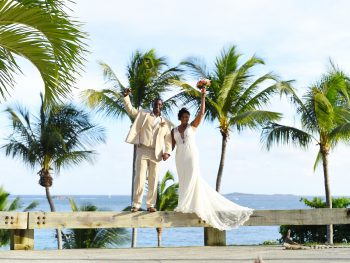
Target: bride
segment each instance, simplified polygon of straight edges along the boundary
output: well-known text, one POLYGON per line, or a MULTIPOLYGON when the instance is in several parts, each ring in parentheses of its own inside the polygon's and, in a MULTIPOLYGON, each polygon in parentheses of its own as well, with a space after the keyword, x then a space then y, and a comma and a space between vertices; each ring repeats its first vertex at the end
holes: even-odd
POLYGON ((176 165, 179 181, 179 196, 178 205, 175 211, 186 213, 195 213, 209 225, 220 230, 227 230, 236 228, 248 220, 254 210, 240 206, 232 202, 221 195, 208 185, 200 176, 199 163, 199 156, 197 147, 195 141, 195 132, 200 123, 205 112, 205 103, 206 87, 210 84, 209 80, 202 79, 197 83, 197 87, 201 88, 202 96, 200 110, 198 114, 192 122, 189 122, 190 114, 186 108, 182 108, 178 114, 178 119, 182 123, 171 131, 173 148, 174 149, 176 145, 176 165))

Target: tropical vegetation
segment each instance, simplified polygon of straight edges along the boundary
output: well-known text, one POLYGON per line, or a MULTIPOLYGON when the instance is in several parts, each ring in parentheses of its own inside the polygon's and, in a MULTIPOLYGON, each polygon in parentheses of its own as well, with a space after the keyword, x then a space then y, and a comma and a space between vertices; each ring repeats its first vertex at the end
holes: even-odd
MULTIPOLYGON (((327 242, 327 234, 326 227, 321 225, 303 225, 299 226, 291 225, 281 225, 279 231, 281 235, 280 243, 281 241, 282 243, 287 234, 288 230, 292 230, 290 236, 292 240, 298 243, 323 243, 327 242)), ((350 240, 350 224, 345 225, 334 225, 334 237, 333 239, 334 243, 348 243, 350 240)), ((311 208, 326 208, 327 206, 326 202, 321 197, 316 197, 311 200, 305 198, 301 198, 300 202, 302 202, 307 206, 311 208)), ((332 198, 332 208, 350 208, 350 198, 341 197, 339 198, 332 198)))
POLYGON ((10 89, 15 87, 15 74, 22 72, 18 60, 18 56, 29 60, 36 68, 39 72, 45 86, 45 99, 49 102, 57 101, 62 97, 67 97, 70 93, 80 72, 83 67, 87 45, 85 43, 87 36, 86 32, 82 32, 81 23, 68 15, 66 3, 71 1, 59 0, 2 0, 0 3, 0 95, 4 100, 7 96, 10 89))
MULTIPOLYGON (((332 208, 332 199, 330 183, 329 164, 329 153, 341 142, 347 143, 350 138, 350 92, 349 77, 332 63, 330 71, 323 75, 319 81, 309 86, 304 96, 300 99, 295 93, 291 93, 291 98, 296 106, 297 112, 300 116, 301 123, 300 127, 288 126, 278 123, 272 122, 264 128, 263 137, 267 149, 271 149, 274 144, 291 144, 304 149, 314 145, 318 146, 318 152, 314 166, 314 170, 318 164, 322 163, 324 182, 326 203, 328 208, 332 208)), ((327 242, 333 244, 333 228, 330 224, 327 228, 327 242)))
MULTIPOLYGON (((237 51, 236 45, 224 49, 216 59, 213 66, 209 68, 204 62, 197 58, 191 57, 180 64, 197 78, 205 78, 210 79, 211 84, 206 97, 206 112, 205 119, 211 121, 216 121, 218 124, 222 142, 221 149, 221 156, 217 175, 216 186, 216 190, 220 191, 226 154, 228 140, 231 132, 235 131, 239 133, 246 129, 258 129, 269 121, 276 121, 280 119, 282 115, 280 113, 266 110, 266 106, 269 104, 271 96, 275 94, 284 93, 291 89, 291 81, 281 81, 277 76, 272 73, 267 73, 257 77, 254 73, 256 67, 264 64, 264 60, 254 55, 246 61, 240 63, 241 54, 237 51)), ((193 107, 198 110, 201 97, 200 91, 186 83, 175 82, 184 89, 182 93, 178 94, 175 98, 181 100, 183 104, 189 107, 193 107)))
MULTIPOLYGON (((158 211, 172 211, 177 207, 178 201, 178 192, 179 184, 174 182, 176 181, 175 180, 173 174, 169 171, 167 171, 167 172, 162 179, 158 184, 157 193, 157 199, 155 207, 158 211)), ((157 232, 157 244, 159 248, 161 246, 162 234, 162 228, 156 228, 157 232)))
MULTIPOLYGON (((93 123, 88 113, 79 109, 72 104, 61 104, 45 106, 43 97, 41 94, 41 106, 37 115, 33 115, 26 109, 20 106, 14 109, 9 107, 6 112, 12 125, 12 132, 7 139, 7 143, 1 147, 5 151, 6 155, 20 160, 26 165, 32 168, 38 168, 39 184, 45 188, 46 196, 52 212, 56 211, 55 206, 50 193, 50 187, 52 187, 53 181, 52 173, 59 174, 60 170, 67 167, 77 165, 84 161, 93 162, 96 152, 90 148, 98 143, 103 142, 105 138, 103 128, 93 123)), ((58 249, 62 248, 61 232, 57 229, 58 249)))
MULTIPOLYGON (((154 49, 145 52, 137 51, 133 54, 127 67, 126 78, 127 76, 127 84, 122 84, 117 75, 107 63, 100 62, 103 71, 103 75, 109 87, 101 90, 91 89, 85 90, 82 95, 84 100, 88 106, 96 110, 106 116, 110 116, 114 118, 119 118, 127 116, 123 101, 123 93, 126 88, 130 88, 131 92, 130 99, 133 106, 137 109, 152 109, 153 103, 155 99, 164 97, 166 93, 170 91, 170 86, 173 80, 180 80, 181 70, 176 67, 169 67, 166 57, 158 56, 154 49)), ((173 106, 176 105, 176 101, 171 98, 163 101, 163 112, 166 116, 170 112, 173 106)), ((133 150, 132 179, 131 197, 133 192, 134 187, 136 152, 136 144, 133 150)), ((132 247, 136 245, 136 229, 132 230, 132 247)), ((129 116, 130 121, 133 122, 133 118, 129 116)))
MULTIPOLYGON (((216 190, 220 191, 221 187, 228 141, 232 133, 239 133, 247 129, 262 129, 262 141, 268 150, 275 144, 291 144, 304 149, 316 144, 318 148, 314 169, 322 163, 324 181, 325 199, 303 200, 308 207, 349 207, 349 199, 333 199, 331 193, 331 180, 329 170, 329 155, 339 143, 348 143, 350 138, 350 77, 332 63, 329 71, 321 77, 319 81, 307 87, 305 95, 300 98, 293 89, 291 81, 283 81, 271 71, 260 75, 258 68, 266 63, 255 55, 243 61, 235 45, 223 49, 211 65, 207 65, 200 59, 193 57, 188 58, 175 67, 170 66, 167 58, 158 55, 154 49, 144 51, 136 50, 131 57, 125 73, 127 80, 124 84, 108 64, 100 62, 102 73, 108 85, 105 89, 87 89, 81 95, 88 106, 104 116, 118 119, 127 115, 123 102, 123 94, 127 87, 131 89, 131 104, 138 109, 150 109, 155 98, 163 98, 163 111, 166 116, 181 103, 198 111, 202 93, 183 79, 184 72, 188 72, 192 77, 209 79, 211 84, 206 97, 206 120, 217 123, 221 137, 221 151, 216 180, 216 190), (286 94, 295 106, 300 119, 300 125, 293 126, 281 124, 282 114, 268 109, 272 96, 286 94)), ((12 132, 2 148, 7 156, 18 159, 31 168, 38 169, 39 183, 44 188, 51 211, 56 211, 50 192, 53 182, 53 174, 59 174, 62 168, 77 165, 84 161, 92 162, 96 154, 92 147, 105 140, 104 130, 92 121, 88 113, 72 104, 62 102, 70 96, 85 62, 87 33, 83 31, 82 24, 70 15, 69 0, 2 0, 0 4, 0 96, 4 101, 15 87, 15 75, 22 72, 19 60, 24 57, 38 70, 44 85, 39 113, 35 114, 20 106, 7 108, 6 112, 11 123, 12 132)), ((126 241, 124 229, 99 229, 83 230, 73 229, 64 234, 64 248, 114 247, 126 241)), ((292 236, 299 242, 336 242, 350 238, 339 233, 348 230, 346 226, 329 226, 325 229, 321 226, 293 227, 292 236)), ((171 211, 176 207, 178 199, 178 185, 168 171, 158 186, 158 197, 156 208, 160 211, 171 211)), ((0 211, 12 211, 21 209, 19 198, 9 202, 9 193, 0 187, 0 211)), ((89 204, 78 208, 72 199, 71 206, 73 211, 99 211, 96 206, 89 204)), ((9 232, 0 230, 0 245, 8 244, 9 232)), ((136 149, 134 145, 132 175, 132 194, 134 186, 136 149)), ((56 229, 58 248, 62 248, 62 231, 56 229)), ((157 228, 159 247, 161 244, 162 228, 157 228)), ((291 226, 281 226, 282 235, 291 226)), ((35 208, 36 204, 32 203, 26 209, 35 208)))
MULTIPOLYGON (((126 229, 120 228, 99 228, 97 229, 71 229, 67 231, 63 234, 63 248, 67 249, 88 248, 115 248, 120 246, 126 243, 129 239, 126 229)), ((69 200, 71 206, 72 212, 86 212, 105 211, 98 208, 98 207, 94 205, 89 203, 82 205, 78 207, 75 201, 71 198, 69 200)))

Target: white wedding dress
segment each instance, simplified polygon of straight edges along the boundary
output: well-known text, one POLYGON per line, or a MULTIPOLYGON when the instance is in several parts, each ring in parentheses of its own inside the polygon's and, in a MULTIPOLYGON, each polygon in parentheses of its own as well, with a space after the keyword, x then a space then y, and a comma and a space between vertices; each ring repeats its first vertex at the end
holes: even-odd
POLYGON ((178 206, 174 211, 186 213, 196 213, 200 218, 213 227, 222 230, 227 230, 236 228, 248 220, 253 211, 252 209, 240 206, 232 202, 221 195, 207 184, 200 176, 199 163, 199 156, 195 140, 195 128, 190 125, 188 125, 184 132, 182 137, 177 128, 174 129, 174 138, 176 142, 176 165, 179 181, 179 195, 178 206))

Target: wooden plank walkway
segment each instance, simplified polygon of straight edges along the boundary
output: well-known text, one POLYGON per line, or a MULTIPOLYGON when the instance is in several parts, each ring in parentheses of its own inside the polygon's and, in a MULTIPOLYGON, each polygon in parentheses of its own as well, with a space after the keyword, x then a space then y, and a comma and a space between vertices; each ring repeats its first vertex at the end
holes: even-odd
POLYGON ((71 250, 27 251, 0 251, 0 263, 15 262, 56 262, 74 263, 87 262, 105 262, 150 263, 168 263, 172 262, 177 263, 197 262, 210 263, 218 262, 223 263, 227 262, 246 263, 253 263, 258 256, 261 256, 265 263, 299 263, 303 262, 308 263, 350 263, 350 248, 337 248, 325 249, 303 250, 285 250, 279 246, 227 246, 225 247, 195 247, 161 248, 146 248, 124 249, 95 249, 71 250))

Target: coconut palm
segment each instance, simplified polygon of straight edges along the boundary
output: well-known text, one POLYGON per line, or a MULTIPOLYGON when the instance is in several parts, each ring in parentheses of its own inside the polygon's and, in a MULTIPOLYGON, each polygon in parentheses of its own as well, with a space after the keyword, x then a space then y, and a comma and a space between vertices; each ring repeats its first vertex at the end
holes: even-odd
MULTIPOLYGON (((106 63, 100 62, 103 71, 103 75, 106 80, 109 88, 100 90, 89 89, 83 92, 82 96, 88 106, 107 116, 115 118, 121 118, 127 116, 123 101, 123 92, 128 86, 132 92, 130 97, 132 105, 138 109, 151 109, 153 101, 157 98, 161 98, 165 93, 169 91, 169 86, 173 80, 179 80, 181 71, 176 67, 169 67, 165 57, 159 57, 156 53, 154 49, 145 52, 137 51, 132 55, 128 65, 126 74, 128 83, 122 84, 117 75, 106 63)), ((163 113, 168 114, 171 110, 172 106, 175 104, 175 100, 171 99, 164 100, 163 113)), ((134 146, 133 153, 132 185, 131 194, 132 197, 134 185, 136 153, 136 146, 134 146)), ((132 238, 132 246, 135 246, 135 238, 132 238)), ((133 118, 129 116, 131 122, 133 122, 133 118)), ((133 237, 135 237, 135 232, 133 230, 133 237)))
MULTIPOLYGON (((331 70, 322 76, 320 81, 308 87, 306 93, 301 99, 294 93, 291 98, 296 105, 301 118, 301 128, 297 127, 287 126, 273 122, 264 128, 262 138, 268 150, 275 144, 292 144, 301 148, 307 148, 315 142, 319 149, 314 166, 315 170, 318 163, 322 161, 324 180, 326 203, 328 208, 332 208, 332 199, 330 185, 330 179, 328 165, 330 151, 335 148, 339 142, 348 142, 350 138, 350 93, 349 78, 332 64, 331 70)), ((327 242, 333 244, 333 227, 331 225, 327 227, 327 242)))
MULTIPOLYGON (((72 229, 67 231, 63 236, 63 247, 67 249, 84 248, 114 248, 119 246, 123 244, 129 240, 126 229, 120 228, 100 228, 98 229, 72 229)), ((95 205, 90 204, 86 204, 78 207, 72 198, 70 198, 69 201, 73 212, 88 212, 103 211, 98 209, 95 205)))
MULTIPOLYGON (((92 161, 95 155, 95 151, 88 149, 95 144, 104 141, 104 130, 100 127, 94 124, 87 113, 78 109, 71 104, 44 106, 43 96, 41 94, 41 105, 39 115, 33 117, 27 110, 19 106, 16 109, 8 108, 7 111, 9 118, 12 123, 12 134, 7 138, 8 143, 2 146, 7 156, 19 159, 32 168, 39 168, 39 184, 45 188, 46 196, 52 212, 56 211, 53 201, 50 194, 50 188, 53 183, 52 171, 59 175, 61 168, 77 165, 83 161, 92 161)), ((61 249, 61 232, 57 230, 58 244, 58 248, 61 249)))
MULTIPOLYGON (((16 197, 13 201, 9 202, 9 198, 10 194, 4 190, 4 189, 1 185, 0 190, 0 211, 15 211, 21 209, 22 207, 21 201, 19 197, 16 197)), ((9 244, 10 238, 10 232, 9 230, 1 229, 0 232, 0 246, 5 246, 9 244)), ((38 202, 31 202, 23 211, 25 212, 33 209, 38 206, 38 202)))
MULTIPOLYGON (((155 207, 158 211, 172 211, 177 207, 178 201, 178 189, 179 185, 175 181, 174 176, 168 171, 164 176, 161 181, 161 182, 158 183, 157 194, 157 201, 155 207), (172 184, 168 184, 172 182, 172 184)), ((158 247, 160 247, 161 246, 162 228, 156 228, 157 232, 158 247)))
MULTIPOLYGON (((264 61, 260 58, 253 56, 243 63, 239 65, 239 60, 241 56, 237 51, 235 46, 231 46, 223 50, 220 55, 216 58, 214 66, 212 70, 208 70, 206 65, 199 59, 195 58, 190 58, 180 64, 187 68, 196 78, 207 78, 211 80, 211 84, 206 97, 206 111, 205 118, 210 121, 217 121, 222 139, 221 154, 216 183, 216 190, 220 191, 226 153, 227 143, 231 132, 235 131, 239 133, 245 129, 256 129, 266 122, 280 119, 281 114, 263 109, 269 102, 271 96, 279 92, 286 92, 290 87, 290 82, 282 82, 277 79, 279 78, 270 72, 256 78, 253 72, 258 65, 264 64, 264 61), (262 84, 268 84, 270 85, 262 89, 262 84)), ((200 109, 199 105, 201 97, 200 91, 185 83, 175 83, 183 88, 184 92, 174 97, 174 99, 181 99, 186 106, 200 109)))
POLYGON ((9 88, 13 88, 15 83, 14 78, 15 73, 21 72, 21 69, 17 62, 17 56, 23 57, 31 62, 37 69, 41 76, 45 86, 45 98, 49 101, 57 100, 61 96, 66 96, 70 91, 82 66, 86 46, 84 42, 86 38, 86 33, 82 32, 80 23, 76 21, 67 14, 64 0, 53 1, 45 0, 2 0, 0 3, 0 94, 4 99, 8 93, 9 88))

